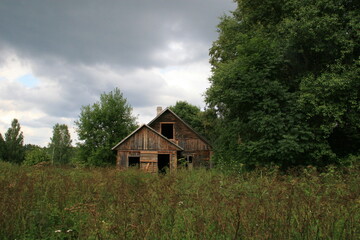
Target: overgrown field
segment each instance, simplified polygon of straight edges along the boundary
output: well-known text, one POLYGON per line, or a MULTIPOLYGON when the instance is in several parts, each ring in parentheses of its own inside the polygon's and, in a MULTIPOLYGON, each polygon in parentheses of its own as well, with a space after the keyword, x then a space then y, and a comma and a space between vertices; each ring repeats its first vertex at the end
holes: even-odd
POLYGON ((360 239, 360 167, 338 170, 331 168, 327 172, 319 173, 313 168, 305 168, 289 174, 282 174, 275 170, 259 170, 239 175, 226 174, 213 170, 180 171, 176 173, 158 176, 134 171, 120 171, 100 168, 84 169, 45 167, 20 167, 0 162, 0 239, 225 239, 360 239))

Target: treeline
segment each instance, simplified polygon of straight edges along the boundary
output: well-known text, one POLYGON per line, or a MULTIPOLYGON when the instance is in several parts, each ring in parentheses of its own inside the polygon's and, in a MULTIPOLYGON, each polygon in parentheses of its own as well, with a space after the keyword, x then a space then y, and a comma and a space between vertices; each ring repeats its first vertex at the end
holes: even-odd
POLYGON ((5 134, 5 138, 3 138, 0 132, 0 160, 2 161, 19 164, 28 165, 35 165, 41 163, 48 163, 62 165, 69 163, 73 152, 73 148, 71 145, 71 140, 68 128, 68 126, 64 124, 56 124, 53 128, 53 134, 47 147, 41 147, 37 145, 29 144, 24 144, 24 137, 18 119, 13 119, 10 127, 5 134))
POLYGON ((53 134, 50 139, 50 143, 45 147, 29 144, 24 145, 24 136, 17 118, 13 120, 11 126, 5 134, 5 138, 0 134, 0 160, 13 163, 25 165, 47 164, 58 165, 65 165, 67 164, 89 166, 103 166, 111 164, 115 164, 115 154, 111 149, 115 144, 136 128, 136 118, 132 116, 132 109, 118 88, 108 93, 104 93, 100 96, 100 100, 92 105, 83 106, 78 120, 75 123, 77 127, 78 138, 80 142, 73 146, 70 134, 67 125, 57 123, 53 128, 53 134))

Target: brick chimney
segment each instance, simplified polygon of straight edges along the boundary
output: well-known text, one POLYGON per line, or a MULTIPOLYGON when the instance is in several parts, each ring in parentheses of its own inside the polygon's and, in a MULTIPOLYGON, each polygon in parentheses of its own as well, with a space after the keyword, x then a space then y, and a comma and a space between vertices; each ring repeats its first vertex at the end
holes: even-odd
POLYGON ((157 115, 159 115, 162 111, 162 107, 160 106, 158 106, 157 109, 157 115))

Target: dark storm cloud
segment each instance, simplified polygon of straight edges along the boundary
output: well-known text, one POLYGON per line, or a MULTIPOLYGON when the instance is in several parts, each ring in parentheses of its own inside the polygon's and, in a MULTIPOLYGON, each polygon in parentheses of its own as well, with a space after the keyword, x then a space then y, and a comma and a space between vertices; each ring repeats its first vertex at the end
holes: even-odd
MULTIPOLYGON (((31 0, 2 0, 0 4, 0 39, 2 43, 17 49, 22 53, 33 57, 54 56, 60 57, 72 62, 85 64, 102 63, 117 65, 123 67, 141 67, 162 66, 175 63, 166 61, 162 59, 154 59, 154 54, 165 49, 171 41, 197 43, 207 47, 216 36, 215 27, 218 21, 218 17, 233 7, 233 3, 229 0, 158 0, 150 1, 130 0, 126 1, 110 0, 101 1, 87 0, 63 0, 59 1, 31 0)), ((184 61, 191 61, 204 56, 208 52, 200 51, 194 47, 191 59, 184 59, 184 61)))
MULTIPOLYGON (((196 84, 177 89, 173 81, 182 81, 182 79, 165 79, 161 71, 173 68, 187 70, 186 66, 196 63, 208 62, 208 50, 217 36, 216 27, 219 17, 233 9, 235 5, 232 0, 86 0, 0 0, 0 112, 16 117, 26 116, 19 120, 27 127, 34 129, 47 128, 49 132, 42 135, 50 134, 53 125, 58 122, 72 123, 79 115, 81 106, 92 104, 98 101, 101 93, 108 92, 117 87, 121 90, 136 114, 143 116, 147 121, 153 117, 156 105, 168 106, 178 100, 189 100, 198 99, 191 90, 196 84), (18 58, 21 66, 22 62, 32 70, 26 74, 32 74, 39 84, 30 88, 13 79, 6 79, 1 67, 7 65, 12 58, 18 58)), ((29 142, 44 145, 45 140, 32 135, 29 142)), ((0 128, 5 128, 4 122, 0 118, 0 128)))

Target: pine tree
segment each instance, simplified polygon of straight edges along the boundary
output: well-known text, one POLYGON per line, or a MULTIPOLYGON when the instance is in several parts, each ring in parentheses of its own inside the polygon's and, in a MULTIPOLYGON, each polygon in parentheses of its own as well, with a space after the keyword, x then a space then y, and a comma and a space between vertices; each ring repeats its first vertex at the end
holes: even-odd
POLYGON ((19 131, 21 130, 20 125, 17 119, 13 119, 11 126, 7 131, 5 135, 5 151, 3 155, 5 161, 21 164, 24 159, 25 150, 24 147, 24 141, 23 132, 19 131))

